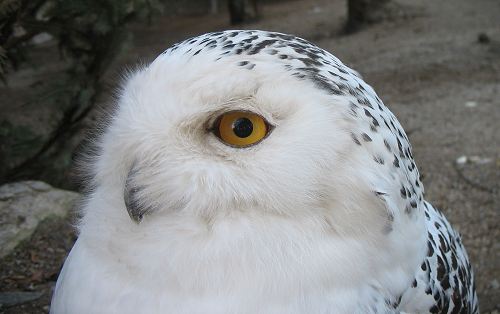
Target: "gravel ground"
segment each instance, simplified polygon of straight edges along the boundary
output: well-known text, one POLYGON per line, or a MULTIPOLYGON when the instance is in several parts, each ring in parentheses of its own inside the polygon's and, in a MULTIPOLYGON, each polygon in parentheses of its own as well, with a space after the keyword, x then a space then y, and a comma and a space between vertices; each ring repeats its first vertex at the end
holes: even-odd
MULTIPOLYGON (((500 133, 498 129, 500 117, 500 3, 496 0, 422 0, 418 2, 401 0, 391 16, 381 23, 349 36, 340 36, 346 13, 344 1, 330 0, 279 1, 264 7, 262 20, 244 28, 265 29, 297 34, 332 52, 349 65, 360 72, 398 117, 409 135, 426 190, 426 198, 444 211, 451 222, 461 233, 475 269, 480 306, 483 313, 500 313, 500 133)), ((31 239, 9 256, 0 261, 0 291, 41 291, 44 295, 35 301, 0 309, 0 313, 47 313, 52 288, 65 255, 75 238, 70 222, 53 220, 43 224, 31 239)), ((223 13, 202 17, 173 17, 159 19, 150 27, 134 26, 135 42, 110 71, 107 82, 111 89, 124 65, 132 66, 141 60, 145 63, 174 42, 204 32, 225 29, 227 18, 223 13)), ((108 98, 106 93, 101 99, 104 104, 108 98)))

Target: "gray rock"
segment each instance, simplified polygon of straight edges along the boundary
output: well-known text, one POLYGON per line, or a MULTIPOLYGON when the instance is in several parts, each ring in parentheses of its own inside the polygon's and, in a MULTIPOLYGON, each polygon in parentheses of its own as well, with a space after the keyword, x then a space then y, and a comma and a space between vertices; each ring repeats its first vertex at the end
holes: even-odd
POLYGON ((21 182, 11 183, 0 186, 0 258, 5 256, 9 253, 20 243, 24 240, 30 237, 40 222, 50 217, 66 217, 74 205, 79 195, 78 193, 57 189, 43 182, 37 181, 25 181, 21 182))
POLYGON ((44 294, 41 292, 28 292, 18 291, 14 291, 12 292, 1 292, 0 295, 0 308, 3 307, 7 307, 28 302, 33 301, 41 297, 44 294))

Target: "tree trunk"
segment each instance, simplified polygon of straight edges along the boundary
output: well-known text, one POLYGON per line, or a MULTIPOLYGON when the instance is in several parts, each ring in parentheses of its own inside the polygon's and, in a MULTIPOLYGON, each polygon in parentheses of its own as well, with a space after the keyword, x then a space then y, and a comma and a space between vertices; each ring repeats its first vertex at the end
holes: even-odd
POLYGON ((230 21, 231 25, 239 24, 243 22, 245 18, 245 1, 243 0, 229 0, 228 3, 229 12, 230 16, 230 21))
POLYGON ((231 25, 240 24, 247 21, 257 20, 259 14, 257 0, 228 0, 228 6, 230 17, 230 21, 231 25))
POLYGON ((381 15, 380 12, 383 11, 386 4, 390 2, 390 0, 347 0, 348 8, 348 19, 346 29, 349 33, 357 30, 364 25, 376 22, 379 20, 381 15))

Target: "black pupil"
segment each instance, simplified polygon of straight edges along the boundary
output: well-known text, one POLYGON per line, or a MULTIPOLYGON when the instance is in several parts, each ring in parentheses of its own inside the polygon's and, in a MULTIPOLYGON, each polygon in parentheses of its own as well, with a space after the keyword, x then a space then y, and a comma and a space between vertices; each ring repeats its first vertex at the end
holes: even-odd
POLYGON ((234 134, 239 137, 241 138, 245 138, 251 135, 253 131, 253 125, 251 121, 249 119, 245 118, 240 118, 236 120, 235 120, 232 126, 234 134))

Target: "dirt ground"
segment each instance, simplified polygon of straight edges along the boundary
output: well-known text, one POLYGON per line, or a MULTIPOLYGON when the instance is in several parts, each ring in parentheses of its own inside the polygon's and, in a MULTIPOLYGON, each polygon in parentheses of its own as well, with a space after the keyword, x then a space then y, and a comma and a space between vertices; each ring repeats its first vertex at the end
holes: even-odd
MULTIPOLYGON (((476 272, 477 288, 482 313, 500 313, 500 178, 500 107, 500 3, 496 0, 424 0, 418 1, 402 0, 387 20, 352 35, 341 35, 346 13, 345 2, 338 0, 304 0, 300 1, 278 1, 263 7, 261 20, 244 26, 244 28, 272 30, 299 35, 330 51, 350 66, 359 71, 396 115, 409 135, 426 191, 426 199, 444 211, 451 222, 461 233, 476 272)), ((49 221, 39 228, 33 238, 0 262, 0 291, 41 291, 44 295, 37 300, 17 306, 0 309, 1 313, 47 313, 51 291, 65 256, 75 237, 69 221, 49 221)), ((134 43, 113 67, 106 80, 111 91, 124 66, 132 67, 139 62, 147 62, 174 42, 209 31, 227 29, 227 16, 222 13, 199 17, 166 17, 158 19, 150 27, 134 26, 134 43)))

